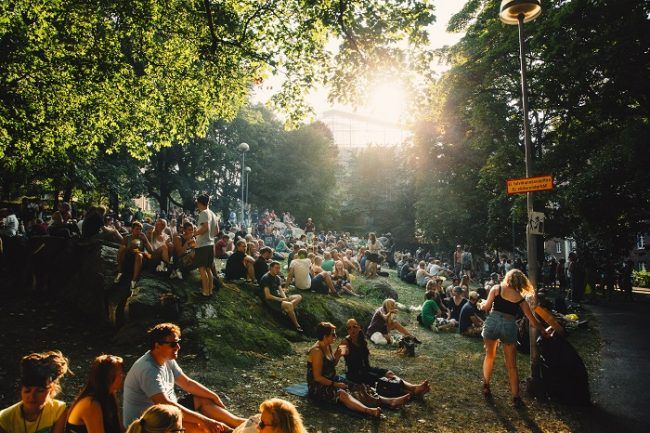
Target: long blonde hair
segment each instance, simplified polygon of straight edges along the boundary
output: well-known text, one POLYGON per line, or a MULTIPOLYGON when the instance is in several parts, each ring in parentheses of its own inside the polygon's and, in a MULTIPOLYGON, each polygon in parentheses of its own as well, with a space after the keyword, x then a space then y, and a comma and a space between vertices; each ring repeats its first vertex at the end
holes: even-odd
POLYGON ((274 398, 265 401, 259 406, 260 412, 266 411, 271 414, 273 421, 273 425, 282 433, 307 433, 302 421, 302 418, 293 404, 285 400, 274 398))
POLYGON ((182 426, 182 414, 179 408, 175 406, 166 404, 158 404, 148 408, 141 417, 133 421, 128 428, 126 433, 163 433, 177 426, 182 426))
POLYGON ((517 269, 512 269, 506 273, 502 282, 502 287, 509 287, 523 295, 521 296, 529 295, 534 293, 534 288, 531 282, 521 270, 517 269))

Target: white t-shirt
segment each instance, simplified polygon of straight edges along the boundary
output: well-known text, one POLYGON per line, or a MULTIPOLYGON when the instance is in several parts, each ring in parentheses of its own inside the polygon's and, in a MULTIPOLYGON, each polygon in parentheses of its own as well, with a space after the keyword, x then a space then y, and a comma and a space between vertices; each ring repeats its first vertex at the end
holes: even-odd
POLYGON ((293 269, 294 280, 296 281, 294 283, 297 289, 307 290, 311 288, 311 278, 310 274, 311 260, 308 258, 301 259, 299 258, 297 259, 293 259, 289 269, 293 269))
POLYGON ((218 222, 216 215, 209 209, 205 209, 199 213, 198 220, 198 225, 200 228, 203 223, 208 223, 208 231, 196 237, 196 244, 197 248, 214 245, 214 241, 218 222))
POLYGON ((429 273, 433 275, 438 275, 438 274, 442 268, 441 267, 441 266, 436 264, 432 264, 430 267, 429 273))
POLYGON ((12 213, 4 218, 4 226, 3 231, 6 235, 11 237, 16 236, 19 227, 19 223, 16 215, 12 213))
POLYGON ((136 419, 142 415, 145 410, 154 404, 150 397, 160 393, 164 394, 169 401, 177 402, 177 398, 174 390, 175 379, 183 372, 174 359, 167 361, 162 365, 158 365, 148 350, 144 355, 135 362, 129 371, 124 382, 123 401, 123 418, 124 424, 128 426, 136 419))

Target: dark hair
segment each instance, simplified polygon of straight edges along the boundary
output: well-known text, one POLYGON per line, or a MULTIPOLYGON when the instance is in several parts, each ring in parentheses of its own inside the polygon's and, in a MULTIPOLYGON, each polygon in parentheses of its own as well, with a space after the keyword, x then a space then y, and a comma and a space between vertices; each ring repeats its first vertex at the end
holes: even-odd
POLYGON ((280 263, 277 261, 272 261, 269 266, 270 268, 275 266, 277 266, 275 265, 280 266, 280 263))
POLYGON ((270 247, 266 246, 262 248, 259 251, 260 254, 269 253, 273 253, 273 251, 270 247))
POLYGON ((139 227, 141 230, 143 227, 142 223, 136 220, 132 222, 131 225, 132 228, 139 227))
POLYGON ((316 335, 319 341, 323 339, 325 337, 330 335, 336 330, 336 326, 329 322, 321 322, 317 325, 316 330, 316 335))
POLYGON ((201 194, 197 196, 196 201, 206 206, 208 206, 208 205, 210 201, 210 196, 207 194, 201 194))
POLYGON ((46 387, 49 380, 54 386, 54 395, 60 391, 59 379, 68 372, 68 361, 59 350, 40 353, 32 353, 23 357, 20 362, 20 385, 28 387, 34 386, 39 387, 46 387))
POLYGON ((181 331, 179 326, 172 323, 162 323, 156 325, 148 330, 147 333, 149 338, 150 344, 151 349, 155 348, 155 344, 161 342, 166 337, 171 336, 169 335, 179 336, 181 335, 181 331))
POLYGON ((428 290, 425 294, 425 298, 426 300, 430 300, 435 298, 435 293, 432 291, 428 290))
POLYGON ((94 359, 91 365, 90 372, 86 383, 70 407, 69 414, 71 409, 83 398, 89 396, 93 401, 97 401, 100 405, 102 410, 102 415, 105 431, 118 431, 120 427, 118 412, 118 405, 115 393, 110 393, 110 386, 113 384, 123 365, 123 358, 111 355, 100 355, 94 359))
POLYGON ((193 223, 189 221, 185 221, 183 224, 183 229, 185 229, 189 227, 194 227, 194 224, 193 223))

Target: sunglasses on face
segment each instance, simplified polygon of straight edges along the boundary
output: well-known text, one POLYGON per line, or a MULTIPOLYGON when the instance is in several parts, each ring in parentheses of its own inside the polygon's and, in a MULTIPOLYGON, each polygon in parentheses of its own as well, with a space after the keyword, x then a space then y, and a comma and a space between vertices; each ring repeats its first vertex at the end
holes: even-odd
POLYGON ((159 344, 164 345, 168 345, 171 347, 176 347, 176 346, 180 347, 181 339, 177 339, 179 340, 169 341, 160 341, 159 344))

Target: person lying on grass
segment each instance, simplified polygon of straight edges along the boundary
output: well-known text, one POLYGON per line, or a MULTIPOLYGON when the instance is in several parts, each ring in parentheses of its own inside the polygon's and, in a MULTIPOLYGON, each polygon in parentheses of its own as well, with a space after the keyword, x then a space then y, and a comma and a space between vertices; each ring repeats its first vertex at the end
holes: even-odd
POLYGON ((430 386, 428 381, 426 380, 418 384, 413 384, 400 379, 390 370, 371 366, 369 360, 370 353, 366 339, 361 327, 355 319, 352 318, 347 321, 346 326, 348 334, 341 342, 337 351, 346 354, 344 355, 346 366, 346 378, 352 382, 374 386, 380 378, 384 377, 392 380, 396 379, 401 381, 402 394, 409 394, 412 396, 421 396, 430 391, 430 386))
POLYGON ((333 352, 331 346, 337 338, 335 326, 328 322, 321 322, 317 327, 316 332, 318 340, 310 349, 308 353, 307 372, 308 394, 311 399, 318 402, 333 404, 342 404, 349 409, 361 413, 377 417, 381 417, 381 410, 380 405, 384 405, 394 408, 401 407, 410 400, 410 393, 397 398, 387 398, 377 395, 374 388, 361 384, 354 384, 336 375, 336 366, 341 357, 347 354, 344 347, 337 348, 336 352, 333 352))

